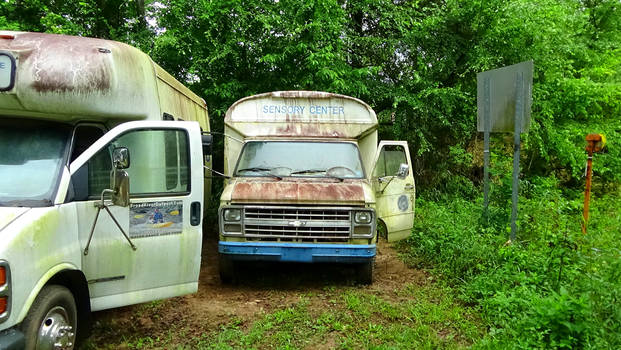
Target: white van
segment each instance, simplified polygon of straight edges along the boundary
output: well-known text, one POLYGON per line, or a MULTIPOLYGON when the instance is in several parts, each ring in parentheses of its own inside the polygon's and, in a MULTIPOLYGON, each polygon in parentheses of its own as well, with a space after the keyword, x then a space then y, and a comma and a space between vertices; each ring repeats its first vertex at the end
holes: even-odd
POLYGON ((212 161, 207 153, 204 157, 202 132, 210 131, 205 102, 163 70, 141 51, 122 43, 97 39, 35 33, 0 31, 0 348, 31 349, 73 349, 77 336, 87 334, 90 312, 191 293, 197 290, 201 256, 203 199, 210 189, 202 169, 212 161))

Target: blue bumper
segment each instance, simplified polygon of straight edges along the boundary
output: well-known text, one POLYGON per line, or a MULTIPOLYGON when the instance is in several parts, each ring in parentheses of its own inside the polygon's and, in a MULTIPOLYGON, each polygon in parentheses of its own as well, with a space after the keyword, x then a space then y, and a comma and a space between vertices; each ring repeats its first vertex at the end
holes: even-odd
POLYGON ((25 343, 24 334, 19 331, 15 329, 8 329, 0 332, 0 349, 7 350, 21 350, 25 348, 25 343))
POLYGON ((219 241, 218 252, 226 255, 233 260, 262 261, 300 262, 309 263, 321 262, 344 263, 361 263, 373 258, 376 254, 376 245, 315 244, 295 243, 269 243, 247 242, 229 242, 219 241))

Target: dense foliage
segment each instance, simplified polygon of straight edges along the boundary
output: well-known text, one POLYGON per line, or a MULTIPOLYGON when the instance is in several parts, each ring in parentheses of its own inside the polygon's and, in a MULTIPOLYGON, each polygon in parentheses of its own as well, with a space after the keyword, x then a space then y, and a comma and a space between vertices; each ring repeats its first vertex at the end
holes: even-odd
MULTIPOLYGON (((417 161, 416 170, 419 187, 434 188, 480 179, 480 139, 475 131, 476 107, 476 73, 530 59, 535 61, 532 130, 524 139, 523 164, 527 175, 557 174, 564 183, 578 184, 583 167, 583 136, 589 132, 606 132, 612 146, 617 144, 621 127, 621 17, 617 0, 510 0, 473 1, 279 0, 216 1, 198 0, 134 1, 106 0, 65 1, 46 0, 10 0, 0 2, 0 28, 53 32, 101 37, 125 41, 142 48, 166 69, 188 84, 208 102, 215 129, 222 129, 222 116, 230 104, 241 97, 262 92, 286 89, 324 90, 356 96, 369 103, 381 117, 383 138, 407 139, 417 161)), ((621 155, 618 147, 610 147, 610 156, 602 158, 596 171, 605 181, 621 180, 621 155)), ((500 148, 505 143, 499 138, 494 148, 500 148)))
POLYGON ((571 348, 616 349, 621 347, 621 245, 617 237, 621 231, 621 217, 619 211, 619 189, 594 201, 588 235, 583 235, 580 230, 581 198, 579 193, 563 193, 554 178, 535 178, 522 191, 521 204, 520 241, 506 245, 507 211, 503 207, 504 199, 494 197, 489 226, 481 221, 481 200, 475 203, 461 198, 449 197, 440 202, 419 199, 417 218, 412 236, 401 246, 410 264, 435 269, 460 291, 460 300, 478 307, 490 332, 474 347, 487 348, 571 348))
POLYGON ((621 5, 618 0, 355 0, 179 0, 145 1, 98 0, 70 1, 46 0, 0 0, 0 28, 93 36, 124 41, 139 47, 208 102, 214 130, 222 129, 223 112, 237 99, 256 93, 289 89, 323 90, 355 96, 369 103, 379 115, 381 138, 406 139, 416 163, 416 181, 425 199, 419 200, 415 230, 404 248, 413 263, 437 268, 461 291, 463 301, 478 306, 490 329, 480 347, 516 346, 524 348, 621 348, 621 320, 620 307, 619 184, 621 180, 621 5), (519 242, 504 247, 510 190, 511 147, 508 135, 494 135, 492 142, 493 203, 489 227, 480 223, 482 160, 481 136, 476 132, 476 73, 532 59, 535 64, 531 130, 523 139, 519 242), (583 184, 585 134, 600 131, 608 136, 608 152, 595 158, 596 198, 590 235, 579 235, 580 189, 583 184))

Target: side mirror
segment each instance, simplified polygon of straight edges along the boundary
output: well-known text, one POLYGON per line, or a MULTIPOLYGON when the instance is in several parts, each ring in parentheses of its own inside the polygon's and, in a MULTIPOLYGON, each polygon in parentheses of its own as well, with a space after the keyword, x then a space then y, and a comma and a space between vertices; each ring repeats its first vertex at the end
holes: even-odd
POLYGON ((129 177, 128 173, 124 170, 115 169, 113 172, 113 190, 114 192, 111 197, 113 204, 118 206, 125 207, 129 206, 129 177))
POLYGON ((203 152, 204 155, 211 155, 212 152, 213 136, 209 134, 205 134, 207 135, 201 135, 202 144, 203 152))
POLYGON ((396 174, 397 177, 403 179, 409 174, 409 165, 405 163, 401 163, 398 171, 396 174))
POLYGON ((113 149, 112 159, 113 165, 115 169, 124 169, 129 168, 130 164, 130 157, 129 150, 125 147, 118 147, 113 149))
POLYGON ((113 150, 113 154, 112 156, 114 168, 112 171, 112 177, 111 181, 113 186, 112 201, 114 205, 125 207, 129 206, 129 174, 124 170, 130 166, 130 159, 129 150, 124 147, 118 147, 113 150))

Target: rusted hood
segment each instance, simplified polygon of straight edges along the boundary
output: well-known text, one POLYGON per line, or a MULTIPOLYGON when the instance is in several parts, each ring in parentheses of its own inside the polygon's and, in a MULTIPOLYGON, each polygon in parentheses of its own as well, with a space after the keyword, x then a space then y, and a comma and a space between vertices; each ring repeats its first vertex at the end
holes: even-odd
POLYGON ((280 203, 335 204, 361 204, 365 203, 365 195, 362 180, 347 180, 343 182, 333 182, 338 180, 319 181, 299 180, 272 180, 238 179, 233 185, 231 196, 231 201, 239 203, 280 203))

